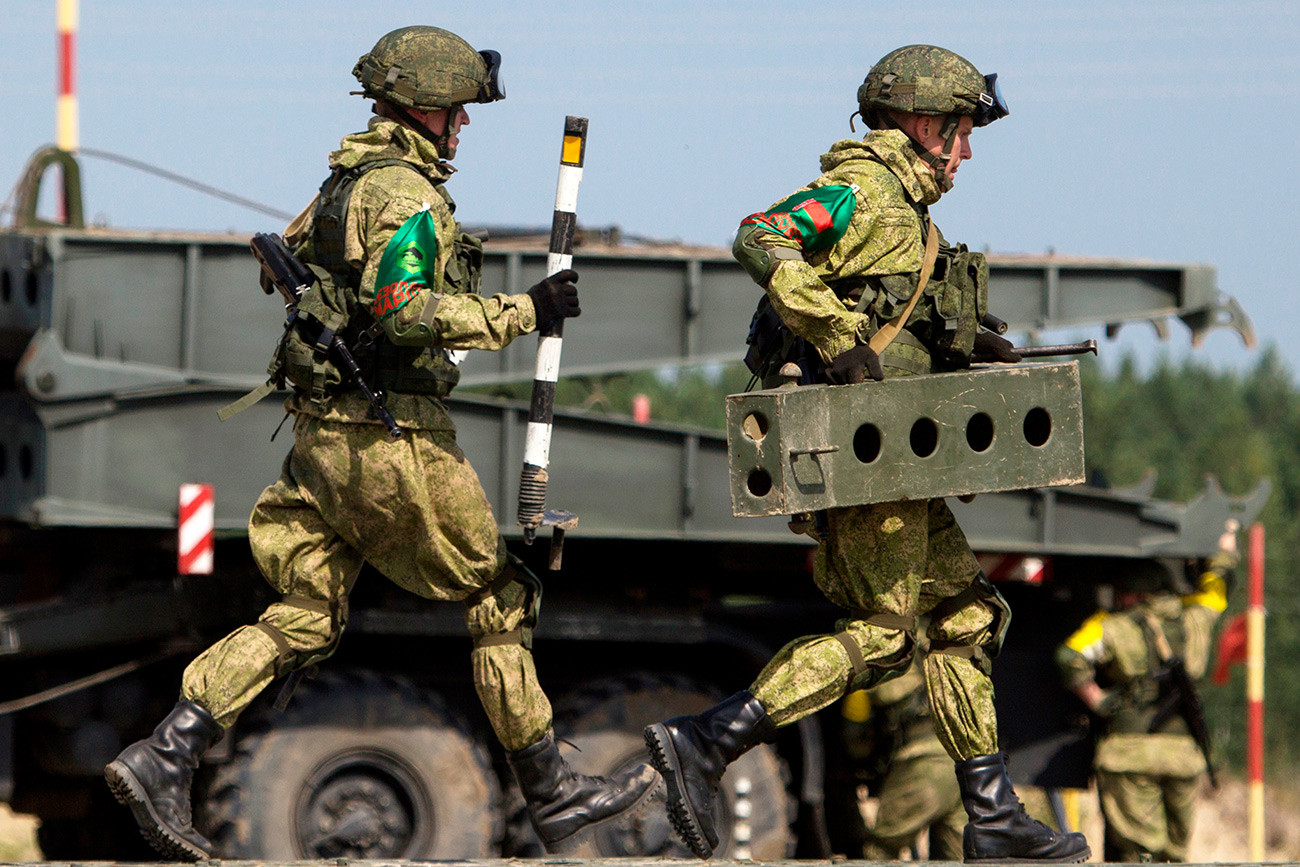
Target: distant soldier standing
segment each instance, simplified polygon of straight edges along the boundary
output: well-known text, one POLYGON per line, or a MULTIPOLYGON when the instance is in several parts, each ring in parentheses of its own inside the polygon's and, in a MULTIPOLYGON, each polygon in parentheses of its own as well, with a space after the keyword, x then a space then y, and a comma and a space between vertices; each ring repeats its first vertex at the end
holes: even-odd
POLYGON ((479 296, 482 253, 480 241, 460 232, 446 187, 468 104, 504 99, 498 83, 499 54, 476 51, 456 35, 434 27, 414 26, 389 32, 352 70, 376 113, 367 131, 347 136, 330 158, 331 172, 317 197, 286 229, 286 241, 323 279, 299 308, 346 341, 403 431, 394 441, 325 353, 295 329, 280 345, 276 359, 295 390, 285 406, 294 416, 295 443, 278 480, 263 492, 250 518, 249 537, 255 561, 283 599, 200 655, 184 672, 180 702, 149 738, 127 747, 105 770, 114 794, 132 810, 146 838, 165 856, 192 861, 212 856, 210 843, 191 825, 190 785, 199 760, 271 680, 329 657, 347 624, 348 596, 365 561, 403 588, 431 600, 465 602, 477 693, 525 796, 533 824, 548 848, 645 802, 658 780, 645 764, 613 780, 577 775, 560 755, 551 730, 552 708, 537 679, 530 648, 540 584, 521 562, 508 555, 483 490, 456 443, 454 426, 443 401, 460 378, 452 350, 498 350, 547 321, 579 314, 575 272, 563 270, 519 295, 479 296))
MULTIPOLYGON (((839 140, 821 159, 822 175, 794 195, 742 221, 732 252, 764 291, 770 310, 756 314, 750 366, 769 383, 782 362, 801 363, 805 380, 841 384, 963 368, 975 349, 1011 362, 1020 360, 1007 341, 978 327, 986 305, 987 266, 980 254, 944 244, 927 211, 950 187, 960 164, 971 157, 970 132, 1008 113, 994 82, 961 57, 941 48, 916 44, 889 53, 872 68, 858 91, 859 110, 872 132, 862 140, 839 140)), ((698 857, 709 857, 719 843, 712 809, 726 765, 788 725, 838 700, 849 690, 868 688, 908 669, 915 649, 918 615, 930 618, 924 669, 937 734, 955 765, 967 818, 962 849, 967 861, 1081 862, 1091 855, 1082 834, 1058 832, 1028 817, 1014 793, 998 742, 989 659, 999 648, 1010 611, 981 571, 947 505, 940 498, 831 509, 818 533, 814 580, 826 596, 849 612, 833 633, 796 639, 778 652, 750 687, 704 713, 649 726, 645 733, 653 761, 667 782, 670 819, 698 857)))
POLYGON ((1105 861, 1185 861, 1193 828, 1195 793, 1207 768, 1204 756, 1180 715, 1161 712, 1162 703, 1176 699, 1165 671, 1169 656, 1179 656, 1193 679, 1203 678, 1210 659, 1213 626, 1226 607, 1227 584, 1239 560, 1233 521, 1193 592, 1179 596, 1174 587, 1180 582, 1165 564, 1150 560, 1116 578, 1117 604, 1115 612, 1101 611, 1089 618, 1057 651, 1057 661, 1067 686, 1105 723, 1095 756, 1095 772, 1105 823, 1105 861))
POLYGON ((966 819, 950 759, 935 732, 921 666, 916 661, 908 671, 865 690, 853 690, 843 699, 842 714, 847 749, 872 773, 871 790, 879 805, 872 825, 863 829, 862 857, 868 860, 899 860, 901 854, 912 850, 919 834, 925 832, 928 839, 928 861, 953 861, 962 858, 962 837, 966 819))

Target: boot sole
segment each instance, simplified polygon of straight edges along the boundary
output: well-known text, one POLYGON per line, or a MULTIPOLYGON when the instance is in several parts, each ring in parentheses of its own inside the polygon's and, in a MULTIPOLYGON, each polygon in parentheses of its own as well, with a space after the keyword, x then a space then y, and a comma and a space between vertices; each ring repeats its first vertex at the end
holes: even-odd
POLYGON ((1091 859, 1091 852, 1090 847, 1085 847, 1083 851, 1074 855, 1057 858, 1023 858, 1005 857, 976 859, 964 858, 963 862, 967 864, 1068 864, 1085 862, 1091 859))
POLYGON ((210 853, 198 848, 175 833, 159 818, 142 785, 129 768, 121 761, 114 761, 105 768, 105 778, 116 800, 131 810, 143 837, 155 850, 168 858, 194 862, 211 858, 210 853))
POLYGON ((663 724, 654 724, 644 729, 644 736, 653 766, 658 770, 665 783, 667 808, 671 824, 680 838, 699 859, 709 859, 715 850, 708 843, 694 811, 685 794, 684 784, 679 786, 681 770, 680 761, 672 745, 670 733, 663 724))
POLYGON ((568 835, 557 840, 549 841, 543 840, 542 843, 548 854, 561 854, 576 847, 591 836, 597 830, 603 826, 620 820, 634 818, 643 811, 662 782, 662 777, 657 775, 656 778, 632 804, 620 811, 597 821, 586 825, 568 835))

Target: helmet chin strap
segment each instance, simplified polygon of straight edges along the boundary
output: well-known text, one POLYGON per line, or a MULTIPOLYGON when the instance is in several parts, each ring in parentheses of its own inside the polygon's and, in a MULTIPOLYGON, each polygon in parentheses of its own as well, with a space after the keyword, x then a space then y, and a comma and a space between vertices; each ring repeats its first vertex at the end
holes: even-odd
POLYGON ((434 133, 427 125, 419 121, 408 111, 403 107, 390 102, 389 106, 396 115, 414 132, 432 143, 437 148, 439 155, 442 159, 449 160, 454 157, 454 152, 450 152, 449 141, 452 131, 452 117, 450 112, 444 130, 441 134, 434 133))
POLYGON ((946 119, 945 124, 940 133, 944 140, 944 145, 940 154, 936 155, 924 147, 916 139, 908 136, 914 150, 921 159, 931 167, 935 174, 936 180, 945 193, 953 187, 953 180, 948 176, 947 167, 951 160, 956 144, 961 115, 956 114, 949 114, 946 119))

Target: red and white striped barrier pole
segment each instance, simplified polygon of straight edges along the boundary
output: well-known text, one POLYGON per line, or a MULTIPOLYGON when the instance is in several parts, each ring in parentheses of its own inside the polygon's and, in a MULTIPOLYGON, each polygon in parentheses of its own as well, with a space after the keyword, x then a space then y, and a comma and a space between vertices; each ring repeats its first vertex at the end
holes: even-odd
POLYGON ((1249 844, 1250 860, 1259 864, 1264 860, 1265 850, 1264 731, 1264 655, 1265 617, 1264 594, 1265 531, 1262 523, 1255 523, 1249 530, 1249 604, 1247 612, 1247 756, 1249 791, 1249 844))
MULTIPOLYGON (((563 318, 557 318, 540 331, 533 390, 525 437, 523 466, 519 492, 518 521, 523 529, 526 543, 532 544, 538 526, 553 525, 551 557, 551 569, 559 569, 564 531, 576 524, 576 516, 563 512, 547 512, 545 506, 555 393, 562 344, 563 318)), ((576 225, 576 201, 583 170, 588 124, 588 118, 567 116, 565 125, 547 265, 547 277, 571 267, 573 242, 576 225)))
POLYGON ((214 520, 215 512, 213 486, 205 484, 181 484, 179 491, 178 530, 178 559, 177 570, 180 575, 212 574, 214 561, 214 520))

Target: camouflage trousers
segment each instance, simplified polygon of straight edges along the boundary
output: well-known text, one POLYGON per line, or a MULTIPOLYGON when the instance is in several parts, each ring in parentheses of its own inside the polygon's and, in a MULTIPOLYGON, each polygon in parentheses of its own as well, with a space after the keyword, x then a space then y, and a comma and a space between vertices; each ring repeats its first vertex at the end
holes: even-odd
POLYGON ((964 593, 982 573, 965 537, 944 500, 939 499, 875 504, 828 511, 829 535, 815 552, 814 581, 830 601, 852 612, 837 623, 835 633, 799 638, 779 650, 750 687, 777 726, 788 725, 840 699, 850 689, 866 689, 908 669, 917 640, 905 621, 916 615, 932 615, 926 632, 932 649, 924 659, 925 678, 937 733, 951 759, 962 760, 998 751, 992 680, 978 648, 993 640, 1007 612, 997 601, 964 593), (963 605, 941 604, 967 595, 963 605))
POLYGON ((952 761, 932 733, 928 736, 904 743, 894 755, 877 794, 880 803, 875 822, 869 830, 862 856, 868 860, 898 860, 901 853, 907 851, 922 831, 929 829, 929 861, 962 861, 962 833, 967 821, 952 761))
POLYGON ((1147 856, 1156 861, 1185 861, 1193 827, 1195 795, 1205 768, 1204 759, 1192 738, 1183 734, 1109 734, 1098 743, 1095 772, 1102 811, 1105 819, 1105 851, 1107 860, 1135 863, 1147 856))
POLYGON ((250 517, 249 536, 255 562, 283 599, 269 606, 255 624, 239 628, 202 653, 185 669, 182 696, 203 706, 226 728, 275 677, 324 659, 334 651, 347 621, 347 599, 365 561, 402 588, 433 601, 465 601, 467 626, 474 643, 472 662, 475 688, 497 736, 507 749, 518 750, 539 740, 551 725, 551 706, 538 681, 530 647, 540 587, 523 569, 510 562, 482 486, 449 431, 411 431, 393 443, 380 425, 331 423, 304 414, 295 420, 295 442, 278 480, 263 491, 250 517))
POLYGON ((1097 771, 1097 780, 1102 810, 1105 818, 1105 851, 1107 860, 1134 863, 1150 858, 1156 861, 1185 861, 1194 820, 1194 803, 1199 777, 1173 777, 1133 773, 1114 773, 1097 771))

